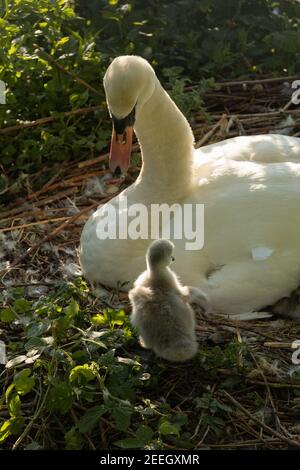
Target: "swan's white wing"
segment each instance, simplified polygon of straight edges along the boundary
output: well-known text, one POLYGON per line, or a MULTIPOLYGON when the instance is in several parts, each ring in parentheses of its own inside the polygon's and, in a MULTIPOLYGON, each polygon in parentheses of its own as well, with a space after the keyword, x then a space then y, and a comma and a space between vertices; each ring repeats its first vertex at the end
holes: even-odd
POLYGON ((212 159, 224 158, 239 161, 251 161, 261 163, 300 162, 300 138, 274 134, 267 135, 243 136, 233 138, 220 142, 199 148, 195 152, 196 164, 207 158, 212 159))

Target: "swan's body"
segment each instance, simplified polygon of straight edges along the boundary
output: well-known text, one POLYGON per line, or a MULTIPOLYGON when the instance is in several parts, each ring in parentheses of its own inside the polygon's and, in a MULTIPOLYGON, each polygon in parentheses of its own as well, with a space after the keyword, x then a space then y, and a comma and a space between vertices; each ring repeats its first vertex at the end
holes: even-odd
POLYGON ((140 337, 140 342, 145 348, 152 349, 158 356, 170 361, 181 362, 191 359, 196 354, 198 347, 195 331, 195 316, 190 304, 198 295, 198 303, 205 304, 207 300, 204 294, 198 289, 196 293, 181 285, 176 275, 169 267, 171 262, 174 245, 169 240, 156 240, 150 246, 147 252, 147 270, 142 273, 134 283, 134 288, 129 291, 129 297, 132 306, 131 323, 136 327, 140 337))
MULTIPOLYGON (((126 195, 128 205, 143 202, 148 208, 151 203, 203 203, 205 207, 205 238, 203 250, 195 251, 185 251, 186 240, 174 240, 177 255, 174 267, 183 283, 199 287, 209 295, 213 311, 228 313, 252 311, 274 303, 297 287, 300 280, 300 139, 278 135, 267 135, 238 137, 194 150, 194 140, 189 124, 160 84, 149 64, 141 58, 124 56, 116 59, 109 68, 105 78, 105 82, 108 104, 113 114, 119 117, 126 116, 137 102, 135 130, 142 150, 143 164, 139 179, 109 203, 117 207, 126 195)), ((88 279, 114 286, 119 282, 133 281, 143 269, 145 253, 150 240, 100 240, 97 236, 96 229, 105 208, 99 208, 86 223, 81 238, 81 264, 88 279)))

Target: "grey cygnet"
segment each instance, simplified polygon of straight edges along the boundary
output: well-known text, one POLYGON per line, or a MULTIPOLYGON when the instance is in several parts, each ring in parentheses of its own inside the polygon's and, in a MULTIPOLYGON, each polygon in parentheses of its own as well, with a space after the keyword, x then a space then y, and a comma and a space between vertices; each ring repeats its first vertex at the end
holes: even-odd
POLYGON ((206 310, 208 303, 206 295, 198 288, 182 286, 178 278, 169 266, 174 259, 172 255, 174 248, 173 242, 162 239, 153 242, 148 249, 146 255, 147 270, 138 277, 129 293, 129 298, 132 306, 131 323, 137 330, 140 338, 140 342, 143 347, 153 350, 157 356, 173 362, 183 362, 189 360, 196 354, 198 347, 195 331, 195 314, 189 303, 196 303, 206 310))

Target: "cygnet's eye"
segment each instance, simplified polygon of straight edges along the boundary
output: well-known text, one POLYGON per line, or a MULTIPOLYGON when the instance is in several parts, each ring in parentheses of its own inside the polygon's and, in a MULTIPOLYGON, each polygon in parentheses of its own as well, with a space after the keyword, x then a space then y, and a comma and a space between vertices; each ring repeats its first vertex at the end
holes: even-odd
POLYGON ((173 262, 175 261, 175 257, 173 256, 171 256, 172 263, 173 262))

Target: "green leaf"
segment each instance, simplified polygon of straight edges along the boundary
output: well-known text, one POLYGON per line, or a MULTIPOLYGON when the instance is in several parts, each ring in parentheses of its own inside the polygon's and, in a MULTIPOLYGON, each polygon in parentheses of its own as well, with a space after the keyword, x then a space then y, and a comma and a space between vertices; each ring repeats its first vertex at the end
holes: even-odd
POLYGON ((106 381, 106 385, 109 391, 112 395, 131 402, 135 401, 135 379, 130 376, 130 367, 122 364, 118 364, 110 368, 108 376, 106 381))
POLYGON ((96 326, 102 326, 108 323, 107 319, 104 315, 98 314, 91 317, 91 323, 96 326))
POLYGON ((113 328, 115 325, 120 326, 124 324, 124 323, 127 319, 128 318, 125 311, 123 310, 116 310, 109 308, 108 308, 103 311, 103 314, 98 314, 93 316, 91 320, 92 324, 99 326, 102 326, 108 324, 113 328))
POLYGON ((77 350, 72 353, 72 359, 76 362, 78 363, 83 362, 87 359, 87 354, 86 350, 80 349, 81 350, 77 350))
POLYGON ((25 349, 28 351, 32 349, 42 350, 42 351, 46 348, 53 345, 54 341, 54 339, 52 336, 41 338, 37 337, 33 336, 35 337, 31 337, 25 344, 25 349))
POLYGON ((38 337, 45 333, 49 328, 50 328, 51 324, 50 320, 45 320, 41 322, 36 322, 29 327, 27 331, 27 337, 29 338, 34 337, 38 337))
POLYGON ((223 428, 224 428, 225 424, 223 419, 219 417, 215 416, 205 416, 203 421, 205 425, 205 426, 209 426, 213 432, 217 435, 220 435, 223 428))
POLYGON ((6 420, 0 427, 0 443, 3 442, 10 436, 11 432, 11 424, 10 420, 6 420))
POLYGON ((178 414, 174 416, 172 420, 173 424, 178 427, 178 428, 180 431, 182 426, 187 424, 188 422, 188 416, 184 414, 178 414))
POLYGON ((56 323, 56 329, 57 333, 55 333, 59 336, 63 334, 69 327, 71 323, 72 318, 69 318, 65 315, 57 320, 56 323))
POLYGON ((73 390, 70 384, 66 382, 59 382, 53 386, 50 390, 47 400, 47 409, 50 411, 58 411, 64 414, 69 410, 73 403, 74 399, 74 395, 73 390))
POLYGON ((56 42, 55 47, 59 47, 62 46, 68 42, 69 42, 69 38, 70 39, 67 35, 66 37, 63 37, 56 42))
POLYGON ((163 420, 159 426, 159 434, 163 436, 174 435, 176 435, 178 438, 180 435, 179 430, 177 425, 171 423, 169 420, 165 419, 163 419, 163 420))
POLYGON ((14 301, 13 306, 14 311, 19 314, 22 314, 27 313, 31 311, 31 308, 32 302, 21 298, 14 301))
POLYGON ((79 305, 72 297, 70 304, 66 307, 65 312, 65 314, 68 319, 72 319, 78 316, 79 310, 79 305))
POLYGON ((14 378, 14 382, 16 390, 20 395, 24 395, 31 391, 35 385, 35 381, 34 377, 30 377, 32 371, 28 368, 26 368, 16 374, 14 378))
POLYGON ((114 349, 110 349, 108 352, 101 354, 100 358, 99 359, 99 363, 101 366, 105 366, 108 367, 114 364, 115 362, 115 351, 114 349))
POLYGON ((10 287, 12 288, 8 289, 9 297, 13 299, 23 299, 25 292, 25 288, 23 287, 10 287))
POLYGON ((5 323, 8 323, 13 321, 16 319, 16 315, 14 311, 13 310, 9 308, 4 308, 6 309, 2 309, 0 313, 0 320, 5 323))
POLYGON ((74 427, 69 430, 69 431, 65 433, 65 436, 66 450, 79 450, 83 448, 84 442, 83 436, 77 431, 75 427, 74 427))
POLYGON ((97 372, 95 369, 94 365, 84 364, 85 365, 80 365, 73 368, 70 373, 69 378, 70 382, 76 382, 79 386, 83 386, 97 377, 97 372))
POLYGON ((152 439, 153 433, 152 429, 151 428, 147 426, 141 425, 136 432, 136 437, 128 438, 116 441, 114 444, 118 447, 125 449, 142 448, 144 448, 147 443, 152 439))
POLYGON ((24 428, 25 421, 24 417, 18 416, 20 417, 13 417, 3 423, 0 428, 0 443, 5 441, 10 435, 17 435, 21 433, 23 426, 24 428))
POLYGON ((112 326, 116 326, 114 325, 120 326, 124 324, 124 323, 127 319, 128 318, 127 315, 124 310, 120 310, 118 311, 114 311, 111 316, 111 322, 112 326))
POLYGON ((8 409, 11 417, 15 417, 19 415, 20 411, 21 403, 20 397, 18 394, 14 394, 12 398, 9 400, 8 405, 8 409))
POLYGON ((132 402, 135 400, 135 395, 136 395, 133 383, 130 382, 130 381, 122 383, 112 383, 111 381, 107 381, 107 385, 109 390, 112 395, 120 398, 124 400, 128 400, 132 402))
POLYGON ((82 433, 88 433, 92 431, 98 423, 101 417, 107 410, 107 408, 103 405, 99 405, 92 408, 91 408, 80 418, 77 424, 78 429, 82 433))
POLYGON ((126 431, 130 425, 131 420, 131 416, 133 412, 133 410, 128 407, 119 407, 117 406, 113 408, 111 415, 114 420, 115 425, 118 430, 122 431, 126 431))
POLYGON ((5 398, 7 403, 9 400, 10 394, 11 394, 15 387, 15 384, 13 383, 11 383, 9 387, 7 389, 5 393, 5 398))

